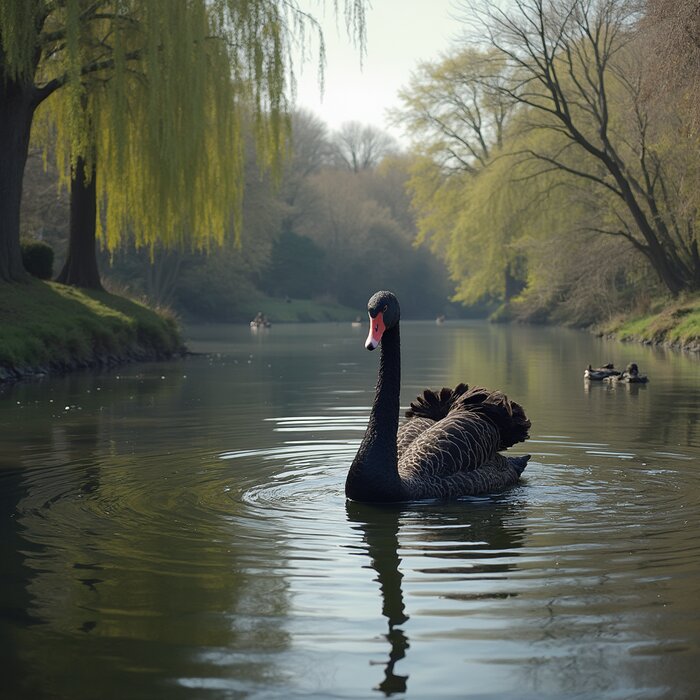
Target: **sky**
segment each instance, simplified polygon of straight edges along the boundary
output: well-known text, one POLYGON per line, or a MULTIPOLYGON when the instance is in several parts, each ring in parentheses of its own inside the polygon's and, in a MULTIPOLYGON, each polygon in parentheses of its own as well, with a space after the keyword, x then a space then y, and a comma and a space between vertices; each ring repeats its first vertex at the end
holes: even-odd
MULTIPOLYGON (((326 61, 323 96, 320 90, 316 63, 312 59, 297 67, 297 86, 296 107, 307 109, 322 119, 331 130, 336 130, 345 122, 354 121, 375 126, 403 141, 403 131, 390 125, 386 118, 386 109, 401 105, 396 93, 409 82, 411 73, 420 61, 438 60, 441 52, 447 51, 455 37, 459 35, 460 25, 455 16, 454 0, 372 0, 366 16, 367 45, 365 55, 361 62, 360 51, 347 36, 342 15, 336 21, 331 0, 327 0, 325 12, 315 3, 307 3, 312 14, 322 22, 326 46, 326 61)), ((343 0, 337 0, 342 13, 343 0)))

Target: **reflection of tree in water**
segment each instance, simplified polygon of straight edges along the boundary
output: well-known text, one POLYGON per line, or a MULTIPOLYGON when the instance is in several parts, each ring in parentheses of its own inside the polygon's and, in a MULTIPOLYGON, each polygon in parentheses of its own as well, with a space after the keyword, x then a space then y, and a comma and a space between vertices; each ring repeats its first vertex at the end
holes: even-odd
MULTIPOLYGON (((426 557, 454 560, 454 564, 415 569, 422 573, 455 575, 467 571, 470 577, 480 573, 485 575, 514 570, 515 564, 503 562, 503 551, 521 547, 524 541, 525 527, 511 524, 516 516, 514 503, 489 500, 485 502, 460 502, 449 504, 370 506, 351 502, 347 503, 347 517, 362 532, 371 568, 376 571, 382 599, 382 614, 388 622, 388 632, 384 635, 390 646, 388 660, 385 664, 385 678, 374 688, 388 696, 407 691, 408 676, 395 673, 395 664, 406 657, 410 645, 408 636, 401 626, 409 621, 403 598, 399 535, 410 531, 410 551, 426 557)), ((491 593, 461 594, 453 590, 444 597, 462 600, 471 600, 485 598, 504 598, 517 595, 517 592, 497 591, 491 593)))
MULTIPOLYGON (((4 569, 0 594, 0 652, 8 670, 3 676, 3 688, 10 697, 42 697, 45 680, 37 673, 35 641, 30 642, 47 622, 46 609, 39 600, 46 589, 51 600, 58 600, 57 609, 64 612, 69 606, 57 591, 62 590, 55 579, 47 587, 45 577, 50 566, 46 563, 51 552, 38 535, 32 523, 41 523, 45 528, 53 507, 66 497, 78 498, 95 492, 99 487, 99 468, 95 459, 98 440, 98 425, 93 419, 65 419, 60 422, 48 420, 25 420, 13 431, 9 431, 0 460, 1 483, 0 488, 0 560, 4 569), (66 469, 59 469, 64 465, 71 465, 66 469), (23 449, 12 449, 20 444, 23 449)), ((78 563, 81 542, 76 542, 73 568, 77 582, 93 591, 100 580, 94 573, 81 569, 78 563)), ((38 387, 29 385, 18 388, 14 395, 25 399, 16 401, 16 405, 27 405, 38 387)), ((75 631, 87 632, 95 623, 87 619, 75 631)), ((60 531, 60 523, 53 522, 53 535, 60 531)), ((49 411, 59 411, 57 405, 49 404, 49 411)), ((50 663, 54 663, 55 655, 47 654, 50 663)), ((7 412, 6 421, 14 417, 7 412)))
POLYGON ((22 477, 24 472, 14 464, 0 460, 0 560, 3 572, 0 578, 0 656, 3 668, 1 685, 7 697, 21 697, 22 692, 35 692, 31 663, 22 658, 19 638, 22 631, 42 622, 31 612, 31 597, 28 590, 33 578, 32 569, 26 565, 25 556, 40 550, 23 536, 23 529, 16 516, 17 507, 26 495, 27 491, 22 477))

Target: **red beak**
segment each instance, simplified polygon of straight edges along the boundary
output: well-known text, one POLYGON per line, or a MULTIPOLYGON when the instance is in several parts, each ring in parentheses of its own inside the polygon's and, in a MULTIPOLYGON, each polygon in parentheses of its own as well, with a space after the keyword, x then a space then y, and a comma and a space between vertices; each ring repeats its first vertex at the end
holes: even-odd
POLYGON ((366 349, 370 350, 374 350, 378 345, 386 328, 383 319, 383 313, 379 312, 375 318, 370 317, 370 329, 365 345, 366 349))

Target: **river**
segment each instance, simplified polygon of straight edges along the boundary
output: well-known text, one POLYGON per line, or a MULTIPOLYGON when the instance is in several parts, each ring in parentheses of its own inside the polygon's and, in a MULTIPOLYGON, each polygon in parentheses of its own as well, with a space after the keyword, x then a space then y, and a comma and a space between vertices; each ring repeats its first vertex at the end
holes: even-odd
POLYGON ((449 322, 402 323, 403 407, 423 388, 467 382, 501 389, 524 406, 532 422, 531 439, 509 452, 533 454, 520 485, 503 494, 450 503, 373 507, 345 503, 344 476, 361 439, 373 394, 379 354, 363 350, 366 329, 343 324, 288 325, 255 332, 237 325, 188 328, 189 346, 201 356, 27 382, 0 388, 0 649, 2 698, 229 700, 233 698, 610 698, 693 698, 700 683, 700 359, 673 351, 610 341, 572 330, 449 322), (634 360, 650 379, 648 385, 585 384, 582 369, 611 361, 621 367, 634 360))

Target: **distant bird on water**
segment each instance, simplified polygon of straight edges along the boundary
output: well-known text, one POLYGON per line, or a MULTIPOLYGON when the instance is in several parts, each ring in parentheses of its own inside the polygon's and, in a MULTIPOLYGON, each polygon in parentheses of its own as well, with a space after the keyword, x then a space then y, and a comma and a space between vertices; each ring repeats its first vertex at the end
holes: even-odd
POLYGON ((605 379, 612 376, 617 376, 621 374, 621 372, 615 369, 613 363, 607 363, 607 364, 595 369, 593 369, 590 363, 584 372, 584 378, 587 379, 597 381, 605 379))
POLYGON ((611 381, 625 383, 644 383, 648 382, 648 376, 640 374, 636 363, 630 363, 624 372, 617 376, 612 376, 607 378, 607 381, 611 381))

